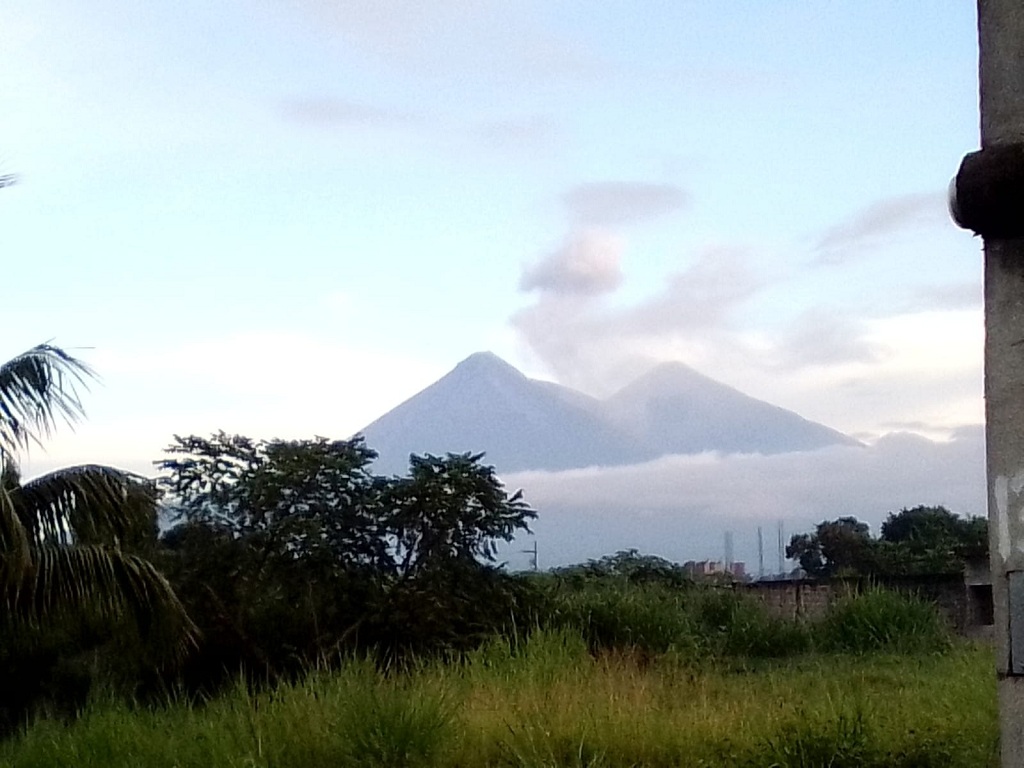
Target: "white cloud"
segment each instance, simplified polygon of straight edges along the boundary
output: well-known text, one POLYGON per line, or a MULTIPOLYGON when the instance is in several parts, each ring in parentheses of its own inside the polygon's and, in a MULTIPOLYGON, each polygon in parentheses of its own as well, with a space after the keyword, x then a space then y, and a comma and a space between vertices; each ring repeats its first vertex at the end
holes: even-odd
POLYGON ((394 111, 371 105, 334 98, 297 98, 286 101, 282 106, 285 116, 298 122, 315 125, 343 127, 347 126, 372 127, 390 126, 406 123, 415 118, 405 113, 394 111))
POLYGON ((668 457, 631 467, 595 468, 554 473, 524 472, 502 477, 510 488, 522 488, 526 499, 541 514, 535 528, 548 565, 596 557, 622 547, 635 546, 679 559, 721 556, 722 533, 729 529, 744 537, 739 557, 751 561, 753 538, 757 525, 765 525, 772 534, 776 521, 783 520, 789 533, 805 530, 824 519, 852 514, 876 528, 889 512, 920 504, 941 504, 961 514, 985 515, 984 430, 976 426, 959 430, 951 441, 935 442, 910 434, 892 434, 867 447, 832 447, 811 452, 767 456, 710 454, 668 457))
POLYGON ((601 231, 591 230, 575 234, 562 246, 532 266, 525 269, 520 282, 520 289, 526 291, 537 290, 548 295, 591 296, 609 292, 618 287, 623 280, 620 264, 624 241, 620 238, 601 231))
POLYGON ((687 194, 675 185, 640 182, 607 181, 580 184, 567 191, 562 199, 573 221, 581 226, 613 226, 633 223, 660 217, 681 210, 687 202, 687 194))
MULTIPOLYGON (((606 290, 543 292, 536 303, 514 315, 511 321, 534 352, 561 382, 598 395, 609 393, 661 359, 685 357, 687 362, 698 366, 702 357, 737 344, 730 327, 734 312, 761 289, 763 283, 745 252, 721 248, 708 250, 693 265, 668 277, 662 292, 632 305, 616 306, 602 299, 618 280, 605 279, 600 286, 606 290)), ((528 271, 520 287, 543 287, 533 277, 528 271)))
POLYGON ((415 0, 291 0, 293 5, 311 14, 319 29, 327 29, 353 47, 393 64, 428 74, 449 74, 453 71, 476 74, 484 73, 519 80, 529 79, 592 78, 606 72, 607 64, 576 41, 549 33, 534 23, 536 16, 526 3, 501 3, 494 0, 440 0, 426 4, 415 0))
POLYGON ((936 193, 902 195, 878 201, 861 210, 850 219, 828 230, 817 243, 816 249, 820 263, 840 263, 862 255, 876 246, 903 233, 924 227, 949 225, 949 216, 944 194, 936 193))
POLYGON ((62 430, 45 445, 45 451, 33 451, 26 465, 32 473, 70 462, 112 463, 146 473, 174 434, 205 434, 221 429, 260 438, 328 436, 344 439, 443 375, 446 366, 298 334, 250 332, 233 334, 144 352, 103 349, 87 356, 88 362, 102 374, 102 380, 84 397, 89 419, 73 430, 62 430))

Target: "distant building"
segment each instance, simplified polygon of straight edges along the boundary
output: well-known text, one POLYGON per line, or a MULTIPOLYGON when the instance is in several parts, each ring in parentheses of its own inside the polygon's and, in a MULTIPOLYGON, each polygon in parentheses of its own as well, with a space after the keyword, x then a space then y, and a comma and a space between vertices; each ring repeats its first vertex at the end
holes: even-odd
POLYGON ((721 577, 730 577, 737 580, 747 580, 745 562, 737 561, 728 564, 719 560, 703 560, 701 561, 688 561, 683 564, 683 568, 687 575, 695 579, 703 579, 721 577))

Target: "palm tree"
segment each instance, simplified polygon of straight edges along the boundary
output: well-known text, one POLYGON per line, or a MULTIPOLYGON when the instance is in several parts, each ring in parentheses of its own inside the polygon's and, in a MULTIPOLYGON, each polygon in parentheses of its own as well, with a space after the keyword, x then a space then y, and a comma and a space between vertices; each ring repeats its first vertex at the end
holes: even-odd
POLYGON ((140 476, 103 466, 89 465, 64 469, 21 483, 17 458, 20 452, 49 435, 61 420, 72 424, 85 414, 76 391, 95 375, 86 365, 55 346, 43 343, 0 365, 0 640, 34 632, 44 625, 85 618, 110 623, 133 622, 145 637, 173 642, 180 651, 193 641, 195 629, 167 581, 149 561, 137 554, 142 543, 155 537, 157 496, 153 484, 140 476))

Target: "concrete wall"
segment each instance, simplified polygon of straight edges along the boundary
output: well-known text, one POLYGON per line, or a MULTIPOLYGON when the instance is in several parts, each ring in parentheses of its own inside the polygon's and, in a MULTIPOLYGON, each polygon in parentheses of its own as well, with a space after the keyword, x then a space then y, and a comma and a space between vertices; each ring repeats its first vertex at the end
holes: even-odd
POLYGON ((952 629, 960 634, 972 636, 985 635, 982 623, 987 616, 983 605, 978 606, 979 594, 976 584, 974 591, 969 591, 962 574, 942 574, 938 575, 878 578, 874 579, 852 578, 821 580, 793 580, 753 582, 740 587, 753 597, 761 601, 772 615, 789 619, 800 618, 812 620, 823 616, 832 602, 847 595, 859 593, 875 585, 916 595, 935 604, 952 629))

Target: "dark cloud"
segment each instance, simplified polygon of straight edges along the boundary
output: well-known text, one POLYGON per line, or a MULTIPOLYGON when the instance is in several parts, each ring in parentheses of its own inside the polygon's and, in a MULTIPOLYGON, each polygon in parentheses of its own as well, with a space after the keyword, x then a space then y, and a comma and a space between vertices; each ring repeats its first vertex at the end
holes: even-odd
POLYGON ((548 295, 593 296, 613 291, 622 283, 622 274, 620 265, 623 243, 620 238, 598 231, 589 231, 573 235, 564 245, 535 264, 525 269, 520 280, 520 289, 524 291, 539 291, 548 295))
POLYGON ((687 204, 687 194, 674 185, 619 181, 582 183, 563 194, 563 200, 572 221, 579 225, 598 226, 611 226, 629 224, 662 216, 682 209, 687 204))
POLYGON ((821 520, 849 514, 870 523, 875 531, 888 513, 920 504, 941 504, 961 514, 985 515, 984 437, 981 425, 961 428, 949 442, 936 442, 908 433, 888 435, 869 447, 832 447, 816 451, 769 456, 711 454, 669 457, 642 465, 552 473, 526 472, 503 477, 510 487, 523 488, 525 497, 541 514, 534 528, 547 565, 578 561, 633 546, 681 560, 721 556, 722 535, 727 529, 736 533, 738 556, 750 562, 755 555, 756 527, 765 524, 772 537, 776 521, 784 521, 788 533, 807 530, 821 520))
POLYGON ((849 220, 828 230, 818 242, 815 249, 819 263, 833 264, 840 263, 858 255, 864 250, 872 248, 906 230, 924 226, 947 225, 949 218, 944 194, 927 193, 907 195, 881 200, 864 209, 849 220))

